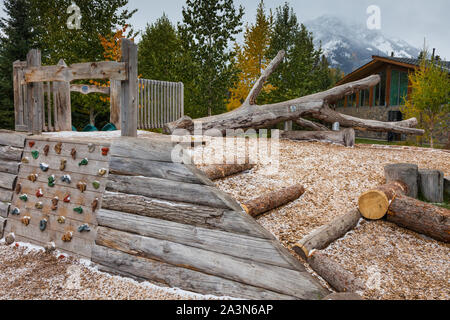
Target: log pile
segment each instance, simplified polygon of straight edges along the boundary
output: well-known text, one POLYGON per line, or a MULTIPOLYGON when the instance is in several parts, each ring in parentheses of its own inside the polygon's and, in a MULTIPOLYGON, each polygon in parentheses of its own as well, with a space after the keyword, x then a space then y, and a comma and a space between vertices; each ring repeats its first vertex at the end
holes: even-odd
POLYGON ((254 199, 243 203, 241 205, 244 209, 250 216, 255 217, 280 207, 298 199, 304 194, 305 190, 303 186, 299 185, 294 185, 289 187, 283 188, 274 192, 270 192, 254 199))

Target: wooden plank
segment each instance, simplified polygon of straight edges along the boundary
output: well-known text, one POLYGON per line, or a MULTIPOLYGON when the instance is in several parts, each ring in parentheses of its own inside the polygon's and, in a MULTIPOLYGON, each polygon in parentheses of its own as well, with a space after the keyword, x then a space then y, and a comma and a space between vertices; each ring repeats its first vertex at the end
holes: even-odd
MULTIPOLYGON (((70 81, 64 81, 60 82, 53 82, 54 89, 56 102, 56 111, 55 130, 58 131, 72 131, 71 101, 70 88, 70 81)), ((60 67, 66 67, 65 61, 61 59, 57 66, 60 67)), ((55 79, 50 81, 56 81, 55 79)))
POLYGON ((96 244, 109 247, 127 253, 161 261, 174 265, 218 276, 227 279, 243 283, 303 299, 313 300, 323 298, 326 292, 315 279, 304 270, 297 271, 270 265, 249 261, 175 243, 131 234, 102 227, 99 227, 96 244))
POLYGON ((19 126, 24 124, 23 109, 23 100, 21 94, 21 85, 19 76, 20 68, 19 63, 20 65, 20 61, 15 61, 13 64, 13 79, 14 101, 15 123, 16 126, 20 125, 19 126))
POLYGON ((77 92, 82 94, 85 95, 93 93, 102 93, 100 94, 110 95, 110 87, 106 87, 93 85, 75 84, 71 84, 70 88, 71 92, 77 92))
POLYGON ((113 123, 119 131, 121 129, 120 114, 121 113, 120 108, 120 101, 121 85, 121 81, 114 80, 110 80, 110 123, 113 123))
POLYGON ((200 179, 188 169, 185 165, 176 163, 154 161, 150 160, 145 160, 112 156, 110 162, 110 170, 111 174, 125 175, 130 176, 139 176, 159 178, 174 181, 197 184, 204 184, 204 180, 200 179))
MULTIPOLYGON (((29 116, 29 132, 33 134, 41 134, 43 126, 42 120, 43 104, 43 97, 40 96, 41 90, 41 84, 31 83, 27 83, 27 100, 29 116)), ((32 49, 27 56, 27 64, 30 68, 34 67, 39 68, 41 65, 41 54, 40 50, 32 49)))
POLYGON ((21 161, 23 152, 23 149, 13 147, 9 146, 0 146, 0 159, 10 161, 21 161))
POLYGON ((13 147, 18 148, 24 148, 26 136, 27 135, 23 134, 16 133, 12 131, 0 131, 0 145, 13 147))
POLYGON ((10 205, 9 203, 1 202, 0 203, 0 216, 4 218, 6 218, 8 217, 8 213, 9 211, 10 205))
POLYGON ((111 146, 111 156, 130 158, 145 160, 167 162, 172 162, 172 151, 176 144, 176 143, 171 142, 170 138, 154 139, 121 138, 114 141, 111 146))
POLYGON ((14 189, 16 180, 17 180, 17 175, 6 173, 0 172, 0 186, 5 189, 12 190, 14 189))
POLYGON ((8 173, 17 175, 19 170, 20 162, 14 161, 7 161, 0 159, 0 172, 8 173))
POLYGON ((193 204, 154 199, 141 196, 110 192, 106 191, 103 196, 102 208, 107 209, 131 213, 154 218, 207 228, 221 230, 233 233, 241 234, 264 239, 274 239, 270 234, 256 223, 254 219, 242 212, 227 211, 223 209, 219 209, 193 204))
POLYGON ((226 196, 214 188, 209 186, 195 184, 191 184, 160 179, 156 178, 140 177, 134 177, 114 175, 110 174, 109 179, 107 183, 106 190, 111 191, 145 196, 147 197, 173 201, 177 201, 221 208, 234 210, 237 208, 227 201, 226 196))
POLYGON ((31 66, 25 69, 25 80, 27 83, 52 81, 53 82, 71 82, 75 80, 92 79, 103 79, 126 80, 127 76, 126 64, 122 62, 108 61, 102 61, 100 62, 90 62, 73 64, 69 66, 65 65, 41 66, 31 66))
POLYGON ((120 108, 121 114, 121 135, 128 137, 137 137, 137 125, 138 120, 137 116, 138 92, 138 80, 137 47, 130 39, 122 39, 121 45, 122 55, 122 62, 126 64, 126 72, 128 76, 128 80, 122 81, 121 86, 120 108))
POLYGON ((286 261, 276 248, 272 245, 272 241, 252 237, 244 235, 230 233, 218 230, 214 230, 183 224, 126 213, 108 210, 100 210, 97 214, 97 221, 100 226, 136 234, 161 240, 165 240, 227 255, 282 267, 295 270, 296 268, 286 261))
POLYGON ((4 231, 7 220, 5 218, 1 217, 0 218, 0 239, 2 239, 4 234, 4 231))
POLYGON ((95 148, 93 152, 89 152, 88 142, 82 142, 78 143, 74 142, 66 142, 62 144, 61 154, 57 154, 55 150, 55 146, 62 141, 57 140, 49 141, 43 141, 35 139, 29 138, 23 151, 28 152, 28 153, 35 150, 39 152, 39 160, 46 161, 44 160, 53 157, 63 157, 72 159, 71 152, 73 148, 77 151, 76 156, 76 161, 80 161, 85 158, 88 158, 90 162, 93 160, 106 162, 105 163, 106 168, 109 161, 109 155, 105 156, 102 155, 102 148, 109 147, 109 143, 104 145, 95 143, 95 148), (48 145, 49 147, 49 151, 46 157, 44 153, 44 148, 48 145), (34 146, 30 148, 29 142, 35 142, 34 146))
POLYGON ((174 266, 169 264, 141 257, 131 255, 112 249, 100 246, 94 245, 92 252, 92 261, 101 265, 98 269, 117 273, 126 276, 137 277, 143 280, 147 280, 171 287, 177 287, 188 291, 219 296, 227 296, 237 298, 263 300, 291 300, 295 297, 279 294, 274 292, 232 281, 204 273, 174 266))
POLYGON ((13 191, 12 190, 8 190, 1 188, 0 189, 0 201, 3 202, 11 202, 12 200, 13 195, 13 191))

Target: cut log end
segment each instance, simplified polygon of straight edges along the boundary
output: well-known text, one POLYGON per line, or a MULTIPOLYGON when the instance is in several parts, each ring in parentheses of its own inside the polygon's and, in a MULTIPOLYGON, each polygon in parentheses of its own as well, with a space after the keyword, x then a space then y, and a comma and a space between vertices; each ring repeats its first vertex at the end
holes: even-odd
POLYGON ((358 203, 360 212, 363 217, 369 220, 378 220, 383 218, 386 214, 388 210, 389 206, 389 200, 386 195, 382 191, 376 190, 370 190, 372 191, 365 192, 359 199, 358 203))

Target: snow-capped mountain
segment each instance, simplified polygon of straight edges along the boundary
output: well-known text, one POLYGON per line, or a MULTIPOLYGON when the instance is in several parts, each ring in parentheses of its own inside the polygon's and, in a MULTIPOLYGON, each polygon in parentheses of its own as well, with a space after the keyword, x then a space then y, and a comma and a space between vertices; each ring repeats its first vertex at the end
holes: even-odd
POLYGON ((412 46, 403 40, 387 36, 378 30, 370 30, 363 24, 360 25, 348 22, 338 17, 329 15, 325 15, 305 23, 306 27, 313 33, 316 45, 319 46, 321 42, 324 53, 333 67, 338 67, 347 74, 359 67, 371 61, 372 55, 390 56, 393 51, 396 57, 416 58, 419 54, 420 50, 412 46))

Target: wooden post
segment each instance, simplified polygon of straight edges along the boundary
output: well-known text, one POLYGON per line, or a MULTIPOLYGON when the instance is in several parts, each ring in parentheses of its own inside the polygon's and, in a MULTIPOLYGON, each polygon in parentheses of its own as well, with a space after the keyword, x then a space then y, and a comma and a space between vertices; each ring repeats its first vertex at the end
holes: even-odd
MULTIPOLYGON (((54 82, 53 84, 55 92, 55 104, 56 112, 55 127, 55 131, 72 131, 71 105, 70 82, 54 82)), ((58 66, 67 66, 63 59, 58 62, 58 66)))
POLYGON ((120 114, 121 113, 120 108, 120 101, 121 85, 121 81, 115 80, 110 80, 110 123, 114 124, 119 131, 121 129, 120 114))
POLYGON ((372 87, 368 90, 370 90, 369 99, 369 107, 373 107, 374 105, 374 87, 372 87))
POLYGON ((23 74, 23 69, 27 67, 27 63, 20 61, 15 61, 13 64, 13 78, 14 100, 15 122, 15 131, 28 131, 28 112, 26 108, 26 104, 24 100, 23 88, 22 84, 23 74))
POLYGON ((126 69, 127 69, 128 80, 122 81, 121 86, 120 109, 121 119, 120 117, 121 125, 121 135, 129 137, 137 137, 137 104, 138 100, 137 93, 138 95, 137 52, 137 45, 128 39, 122 39, 122 61, 127 63, 126 69))
MULTIPOLYGON (((40 94, 43 93, 42 83, 27 83, 27 101, 29 113, 29 132, 33 134, 41 134, 43 126, 42 120, 43 104, 43 96, 40 94)), ((40 50, 32 49, 27 55, 27 63, 28 67, 37 67, 41 66, 41 54, 40 50)))

